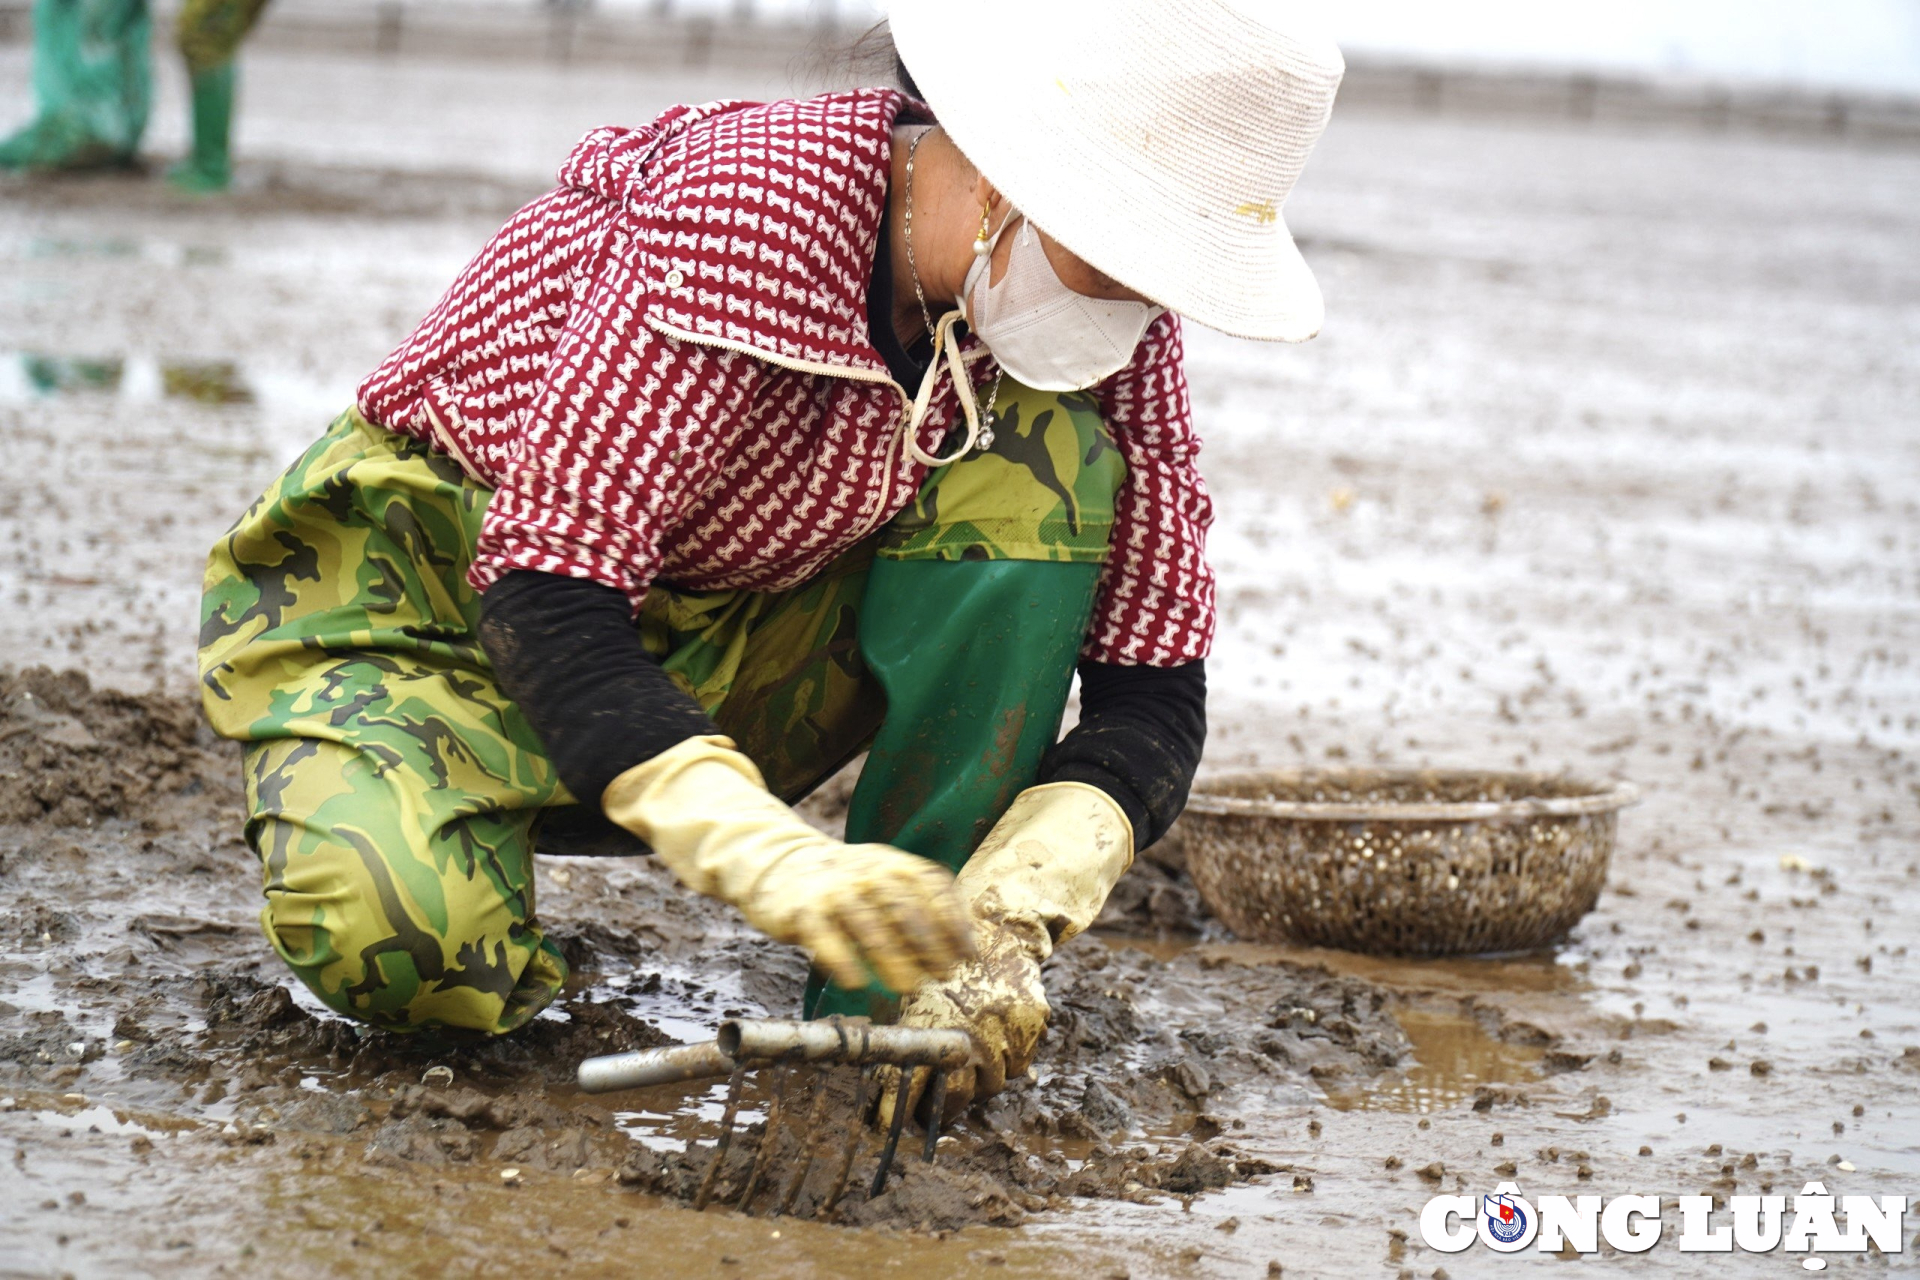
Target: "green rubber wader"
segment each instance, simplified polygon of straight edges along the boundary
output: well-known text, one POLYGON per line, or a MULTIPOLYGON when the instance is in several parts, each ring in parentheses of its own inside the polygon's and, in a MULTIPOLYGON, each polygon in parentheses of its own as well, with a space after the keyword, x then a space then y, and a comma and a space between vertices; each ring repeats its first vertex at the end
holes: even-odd
POLYGON ((167 179, 176 188, 199 194, 223 192, 230 184, 230 140, 236 88, 235 58, 241 42, 259 20, 267 0, 186 0, 177 16, 176 39, 190 75, 192 118, 192 149, 189 156, 169 169, 167 179))
MULTIPOLYGON (((860 615, 860 648, 867 667, 887 693, 888 709, 855 790, 847 822, 848 841, 890 843, 958 871, 1018 793, 1034 783, 1042 755, 1057 737, 1102 570, 1100 564, 1029 561, 875 560, 860 615)), ((898 997, 877 982, 859 991, 846 991, 815 973, 806 989, 805 1016, 858 1015, 889 1022, 897 1015, 898 997)))
POLYGON ((0 169, 47 171, 117 166, 131 162, 146 128, 151 99, 150 18, 146 0, 38 0, 33 11, 34 33, 33 81, 38 111, 33 121, 0 144, 0 169))
POLYGON ((194 72, 191 76, 192 148, 190 155, 170 168, 167 173, 168 182, 179 189, 199 194, 208 194, 224 191, 230 184, 229 144, 237 79, 235 63, 229 62, 213 69, 194 72))

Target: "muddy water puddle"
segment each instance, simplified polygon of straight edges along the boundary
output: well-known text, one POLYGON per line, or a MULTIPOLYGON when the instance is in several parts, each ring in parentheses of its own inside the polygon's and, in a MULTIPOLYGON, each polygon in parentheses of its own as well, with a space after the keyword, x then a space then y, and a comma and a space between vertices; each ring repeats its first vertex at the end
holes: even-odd
POLYGON ((1392 1014, 1412 1045, 1412 1061, 1393 1078, 1356 1089, 1337 1088, 1328 1090, 1327 1103, 1340 1110, 1376 1110, 1426 1114, 1450 1109, 1487 1087, 1528 1085, 1543 1078, 1540 1066, 1544 1051, 1536 1046, 1511 1044, 1495 1038, 1472 1018, 1461 1013, 1403 1007, 1392 1014))
POLYGON ((1251 964, 1284 960, 1312 963, 1394 989, 1411 989, 1423 994, 1399 996, 1388 1010, 1410 1045, 1405 1063, 1372 1081, 1330 1084, 1324 1091, 1325 1102, 1336 1109, 1430 1114, 1474 1099, 1485 1087, 1532 1085, 1542 1080, 1543 1047, 1500 1039, 1468 1011, 1432 1005, 1433 992, 1574 991, 1584 984, 1549 951, 1514 957, 1469 957, 1440 960, 1403 960, 1315 948, 1212 942, 1196 936, 1101 936, 1110 948, 1142 952, 1164 962, 1197 952, 1215 964, 1230 959, 1251 964))
POLYGON ((225 1268, 242 1273, 427 1276, 498 1273, 506 1265, 572 1275, 775 1276, 963 1276, 991 1266, 995 1274, 1056 1276, 1080 1267, 1170 1270, 1175 1250, 1163 1245, 1104 1244, 1075 1232, 1032 1232, 973 1227, 960 1238, 852 1231, 791 1219, 770 1220, 717 1211, 697 1215, 645 1195, 610 1189, 604 1172, 574 1177, 525 1168, 508 1180, 502 1168, 453 1165, 428 1169, 368 1161, 357 1143, 321 1136, 249 1146, 224 1144, 216 1133, 155 1134, 150 1151, 131 1156, 126 1135, 83 1131, 70 1139, 36 1140, 17 1115, 0 1115, 0 1137, 37 1141, 27 1165, 0 1169, 0 1184, 15 1204, 6 1266, 17 1274, 204 1274, 225 1268))
POLYGON ((53 397, 81 396, 109 399, 129 407, 165 400, 212 408, 262 406, 277 411, 336 412, 352 398, 352 386, 336 386, 308 376, 250 368, 232 359, 176 359, 137 354, 88 355, 0 350, 0 405, 28 405, 53 397))
POLYGON ((103 260, 119 263, 141 263, 163 268, 190 266, 216 267, 228 264, 230 253, 223 247, 117 236, 78 238, 51 236, 33 236, 19 242, 18 255, 26 260, 64 262, 103 260))

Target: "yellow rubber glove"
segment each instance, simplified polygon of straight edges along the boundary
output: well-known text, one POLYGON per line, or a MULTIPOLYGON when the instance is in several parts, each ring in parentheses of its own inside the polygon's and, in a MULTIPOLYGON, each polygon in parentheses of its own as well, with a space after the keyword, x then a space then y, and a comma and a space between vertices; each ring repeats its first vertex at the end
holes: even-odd
MULTIPOLYGON (((1029 1069, 1050 1013, 1040 975, 1041 965, 1059 945, 1089 927, 1133 859, 1133 828, 1116 802, 1101 789, 1078 783, 1052 783, 1022 791, 957 877, 956 886, 972 912, 978 958, 959 965, 947 978, 925 985, 902 1005, 900 1025, 967 1030, 975 1041, 975 1061, 951 1074, 944 1110, 947 1120, 959 1116, 973 1101, 990 1097, 1029 1069)), ((897 1073, 881 1072, 880 1124, 890 1122, 897 1073)), ((914 1106, 929 1077, 920 1071, 908 1093, 908 1106, 914 1106)))
POLYGON ((967 915, 947 870, 932 862, 884 845, 847 845, 815 830, 767 790, 758 769, 723 736, 689 739, 615 778, 601 797, 607 817, 646 841, 685 886, 738 907, 753 925, 776 940, 800 945, 844 987, 865 986, 874 975, 895 992, 908 993, 974 953, 967 915))

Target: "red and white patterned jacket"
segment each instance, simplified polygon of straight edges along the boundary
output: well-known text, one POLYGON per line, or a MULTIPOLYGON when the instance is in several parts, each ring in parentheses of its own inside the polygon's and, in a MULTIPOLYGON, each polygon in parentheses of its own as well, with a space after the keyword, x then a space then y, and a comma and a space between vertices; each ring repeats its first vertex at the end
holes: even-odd
MULTIPOLYGON (((674 108, 643 129, 604 128, 587 135, 564 164, 556 190, 521 209, 478 255, 408 339, 359 388, 359 408, 372 421, 434 443, 494 490, 470 579, 481 590, 513 568, 587 579, 624 590, 637 607, 655 577, 692 589, 781 590, 803 582, 905 507, 927 473, 902 446, 912 389, 898 388, 869 339, 865 302, 887 192, 893 122, 907 99, 877 88, 767 104, 724 102, 674 108)), ((1214 627, 1214 582, 1203 551, 1212 508, 1198 471, 1178 319, 1167 315, 1149 330, 1131 365, 1096 390, 1129 469, 1085 655, 1106 663, 1172 666, 1206 656, 1214 627)), ((944 370, 918 441, 936 452, 961 412, 944 370)), ((991 357, 969 338, 972 376, 992 377, 991 357)))

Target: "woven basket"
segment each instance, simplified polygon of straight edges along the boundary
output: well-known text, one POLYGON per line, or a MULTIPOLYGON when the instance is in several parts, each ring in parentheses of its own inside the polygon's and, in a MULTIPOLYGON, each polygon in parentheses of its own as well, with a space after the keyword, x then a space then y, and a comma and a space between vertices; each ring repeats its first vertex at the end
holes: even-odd
POLYGON ((1558 941, 1597 902, 1614 845, 1617 811, 1639 799, 1630 783, 1589 784, 1559 775, 1465 771, 1352 770, 1247 772, 1204 780, 1196 786, 1181 824, 1189 873, 1209 908, 1237 935, 1248 940, 1312 944, 1370 953, 1430 956, 1524 950, 1558 941))

